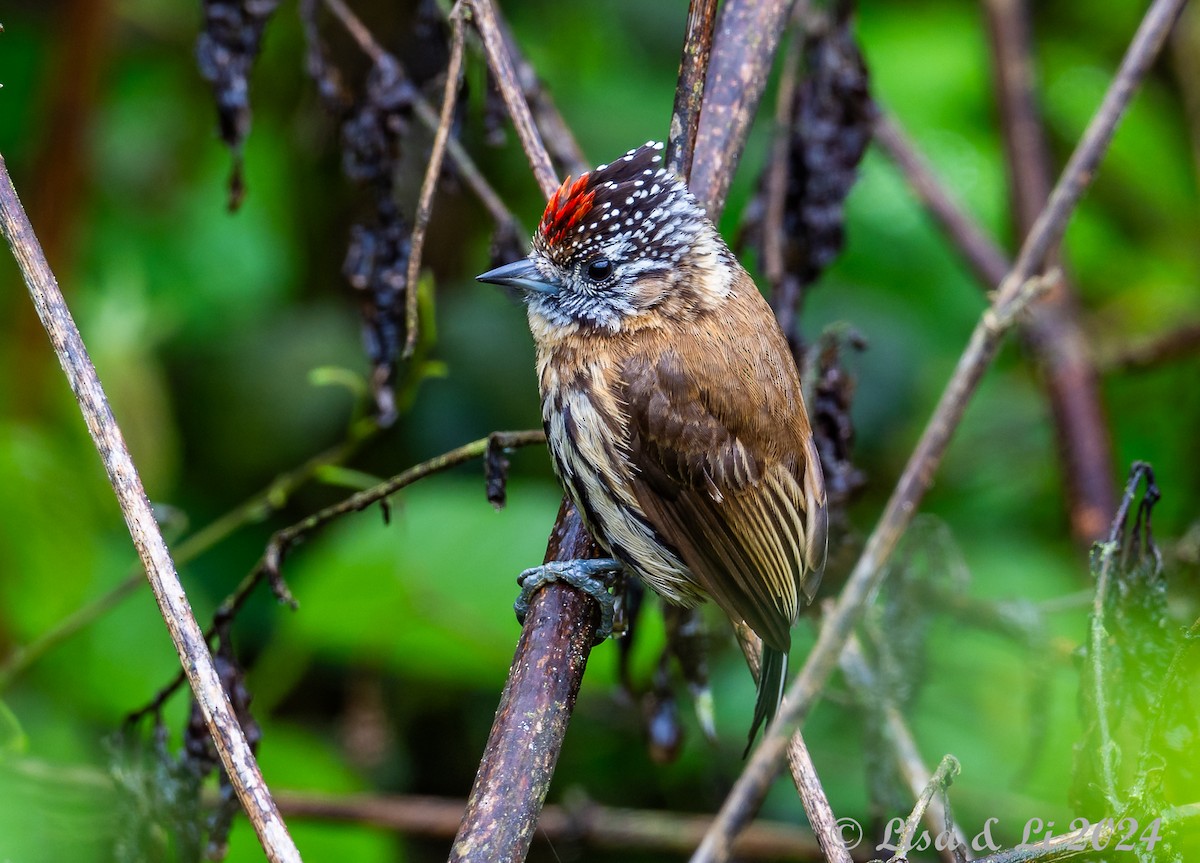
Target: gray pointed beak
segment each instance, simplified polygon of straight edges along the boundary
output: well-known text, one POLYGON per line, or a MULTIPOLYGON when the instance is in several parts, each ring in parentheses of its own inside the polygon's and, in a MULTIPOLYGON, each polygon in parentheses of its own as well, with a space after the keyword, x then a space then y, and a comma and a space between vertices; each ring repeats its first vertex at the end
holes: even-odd
POLYGON ((538 271, 532 261, 527 258, 499 267, 477 276, 477 281, 518 288, 544 294, 555 294, 559 292, 560 285, 548 279, 538 271))

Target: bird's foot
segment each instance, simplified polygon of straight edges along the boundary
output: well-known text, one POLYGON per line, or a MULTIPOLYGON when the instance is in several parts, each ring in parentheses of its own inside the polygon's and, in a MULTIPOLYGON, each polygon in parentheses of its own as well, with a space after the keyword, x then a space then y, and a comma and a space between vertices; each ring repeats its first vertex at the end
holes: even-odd
POLYGON ((608 558, 554 561, 522 571, 517 580, 522 590, 513 607, 519 622, 523 623, 534 594, 545 584, 558 581, 575 587, 597 600, 600 610, 600 620, 594 643, 599 644, 611 635, 614 621, 614 597, 609 591, 623 565, 618 560, 608 558))

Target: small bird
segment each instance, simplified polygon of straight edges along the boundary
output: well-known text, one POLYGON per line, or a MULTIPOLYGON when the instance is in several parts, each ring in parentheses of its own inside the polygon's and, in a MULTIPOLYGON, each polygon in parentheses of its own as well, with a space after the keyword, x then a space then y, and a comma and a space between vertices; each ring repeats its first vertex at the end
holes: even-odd
POLYGON ((750 739, 773 717, 783 695, 791 637, 802 599, 812 601, 824 566, 827 529, 826 494, 792 353, 767 303, 682 180, 661 164, 663 144, 651 142, 572 181, 569 176, 547 204, 527 258, 484 273, 477 280, 518 288, 524 297, 536 349, 544 425, 556 473, 595 539, 615 560, 549 564, 526 572, 581 585, 602 570, 625 566, 668 602, 692 608, 709 596, 734 620, 743 620, 763 641, 763 657, 750 739))

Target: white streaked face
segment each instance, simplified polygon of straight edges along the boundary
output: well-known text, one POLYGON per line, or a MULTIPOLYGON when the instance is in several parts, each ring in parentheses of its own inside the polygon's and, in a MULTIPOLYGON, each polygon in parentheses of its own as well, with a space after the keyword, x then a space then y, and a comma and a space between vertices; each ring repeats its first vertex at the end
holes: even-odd
POLYGON ((563 187, 552 197, 535 236, 530 259, 540 277, 557 290, 526 292, 531 312, 552 326, 587 327, 619 331, 624 320, 655 308, 678 280, 681 261, 703 260, 713 243, 723 246, 709 221, 682 181, 661 164, 662 144, 647 144, 563 187))

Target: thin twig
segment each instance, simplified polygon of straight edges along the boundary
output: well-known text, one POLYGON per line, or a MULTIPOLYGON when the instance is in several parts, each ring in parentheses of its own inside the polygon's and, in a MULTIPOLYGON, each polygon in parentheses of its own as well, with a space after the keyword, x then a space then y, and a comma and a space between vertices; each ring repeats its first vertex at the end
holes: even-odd
POLYGON ((908 852, 912 849, 918 828, 936 794, 943 794, 961 769, 958 761, 952 756, 946 755, 919 795, 914 806, 902 829, 898 850, 892 859, 903 861, 907 859, 908 852))
MULTIPOLYGON (((513 224, 515 220, 510 210, 499 195, 491 186, 460 142, 451 137, 445 146, 458 174, 472 190, 497 224, 513 224)), ((363 51, 377 63, 386 62, 400 69, 404 68, 397 58, 387 52, 377 41, 366 26, 342 0, 323 0, 324 4, 339 21, 363 51)), ((419 121, 428 129, 436 134, 440 126, 440 116, 422 96, 414 95, 413 110, 419 121)))
POLYGON ((482 456, 492 447, 508 449, 540 444, 546 442, 543 430, 524 430, 509 432, 494 432, 488 436, 468 443, 416 465, 372 488, 364 490, 308 516, 300 521, 275 533, 268 545, 262 564, 270 571, 277 571, 289 549, 325 525, 349 513, 361 511, 388 498, 401 489, 431 475, 482 456))
MULTIPOLYGON (((806 744, 801 733, 796 733, 790 740, 787 754, 789 769, 800 797, 802 805, 825 859, 829 863, 851 863, 852 859, 837 821, 806 744)), ((734 625, 734 631, 754 679, 758 681, 761 669, 762 643, 758 635, 743 621, 737 621, 734 625)))
MULTIPOLYGON (((695 847, 708 823, 707 816, 610 807, 586 800, 562 805, 546 805, 541 812, 537 824, 537 838, 548 843, 568 843, 573 847, 683 854, 695 847)), ((280 810, 289 817, 377 827, 414 836, 437 838, 453 836, 464 815, 465 801, 412 795, 384 797, 364 795, 336 797, 290 791, 279 796, 280 810)), ((820 860, 820 851, 812 833, 800 827, 780 822, 755 823, 740 838, 735 850, 742 859, 820 860)))
POLYGON ((828 863, 852 863, 852 858, 818 775, 809 750, 801 734, 797 733, 790 739, 787 751, 787 760, 791 774, 799 792, 803 807, 819 843, 824 859, 828 863))
POLYGON ((795 0, 727 0, 722 4, 715 34, 689 187, 714 221, 720 214, 761 98, 787 20, 795 0))
POLYGON ((272 799, 215 668, 208 647, 195 620, 139 476, 82 339, 16 193, 2 156, 0 156, 0 224, 24 277, 39 316, 50 338, 56 355, 70 383, 112 485, 169 632, 223 764, 270 861, 300 861, 300 856, 272 799))
POLYGON ((1143 371, 1191 355, 1200 354, 1200 322, 1191 322, 1163 332, 1145 341, 1130 345, 1098 360, 1099 367, 1105 374, 1130 371, 1143 371))
POLYGON ((883 566, 918 508, 969 401, 998 350, 1004 333, 1032 297, 1035 273, 1065 230, 1067 220, 1092 178, 1137 87, 1154 60, 1185 0, 1155 0, 1143 19, 1115 77, 1022 249, 1012 271, 1004 278, 992 304, 978 323, 941 399, 844 588, 832 613, 825 619, 816 642, 777 715, 728 796, 693 862, 727 860, 732 839, 758 808, 782 762, 791 732, 800 727, 820 694, 846 642, 886 573, 883 566))
POLYGON ((537 127, 553 161, 565 172, 577 176, 588 170, 590 166, 583 153, 574 135, 559 111, 548 90, 522 53, 499 7, 493 7, 507 49, 513 61, 519 84, 530 109, 537 127))
MULTIPOLYGON (((847 681, 864 707, 881 715, 884 727, 886 741, 890 746, 897 768, 914 798, 918 798, 931 779, 932 774, 922 759, 914 737, 898 707, 881 689, 856 637, 851 636, 840 658, 840 666, 847 681)), ((949 822, 945 808, 941 801, 935 798, 929 802, 925 811, 925 822, 932 835, 940 834, 949 822)), ((958 825, 952 825, 955 843, 970 860, 970 848, 968 840, 958 825)), ((953 849, 947 848, 940 852, 947 863, 956 863, 953 849)))
POLYGON ((419 323, 418 304, 418 282, 422 253, 432 209, 434 195, 441 170, 460 89, 465 39, 465 28, 460 5, 456 5, 450 15, 451 29, 451 52, 447 67, 445 88, 441 112, 419 198, 411 240, 406 281, 406 337, 403 357, 407 359, 411 357, 416 347, 419 323))
MULTIPOLYGON (((975 863, 1052 863, 1085 855, 1092 858, 1108 849, 1111 842, 1119 836, 1114 819, 1108 818, 1062 835, 1048 837, 1040 841, 997 852, 980 859, 975 863)), ((1178 829, 1181 822, 1200 819, 1200 802, 1168 808, 1160 813, 1161 823, 1178 829)))
MULTIPOLYGON (((288 551, 306 537, 336 519, 383 501, 401 489, 434 474, 457 466, 486 454, 491 447, 510 449, 543 443, 546 435, 540 430, 496 432, 418 464, 387 480, 328 507, 274 533, 260 561, 222 602, 214 613, 213 620, 203 637, 210 643, 222 627, 235 616, 264 577, 268 578, 282 600, 294 603, 281 578, 282 563, 288 551)), ((144 716, 158 711, 183 682, 182 676, 178 676, 159 691, 149 703, 127 717, 126 723, 132 723, 144 716)))
MULTIPOLYGON (((1112 448, 1097 376, 1079 318, 1079 301, 1069 279, 1063 278, 1038 301, 1038 312, 1021 325, 1021 334, 1039 367, 1051 410, 1063 472, 1069 518, 1076 538, 1086 546, 1102 538, 1116 505, 1112 448)), ((1052 167, 1036 102, 1031 28, 1026 0, 985 0, 1009 181, 1014 228, 1018 237, 1027 235, 1051 191, 1052 167)), ((1058 254, 1052 251, 1049 264, 1057 264, 1058 254)))
POLYGON ((535 125, 516 74, 512 58, 507 49, 492 0, 466 0, 473 12, 474 22, 482 40, 487 60, 509 112, 537 182, 545 197, 549 198, 559 186, 559 181, 539 132, 535 125))
POLYGON ((1040 841, 997 852, 980 859, 975 863, 1042 863, 1051 863, 1084 855, 1093 855, 1106 848, 1111 840, 1117 835, 1114 823, 1110 818, 1094 824, 1062 835, 1050 836, 1040 841))
MULTIPOLYGON (((374 417, 366 417, 352 425, 348 439, 311 458, 303 464, 276 477, 266 488, 180 542, 173 555, 177 565, 181 566, 197 558, 244 525, 261 521, 284 507, 294 492, 324 467, 342 464, 359 449, 363 443, 379 431, 379 426, 374 417)), ((139 567, 106 593, 76 610, 29 643, 18 647, 0 665, 0 692, 4 691, 12 682, 45 655, 107 613, 137 591, 144 581, 144 573, 139 567)))
POLYGON ((1031 24, 1026 0, 983 0, 995 80, 996 100, 999 112, 1012 207, 1013 223, 1019 237, 1023 237, 1039 214, 1051 190, 1053 175, 1046 142, 1037 106, 1031 24))
POLYGON ((717 0, 691 0, 690 4, 666 151, 666 165, 679 176, 687 179, 691 172, 713 39, 717 0))
POLYGON ((323 0, 326 6, 343 25, 349 34, 365 53, 377 64, 389 59, 389 54, 376 40, 374 36, 366 26, 348 6, 341 0, 323 0))
MULTIPOLYGON (((1091 183, 1096 169, 1107 150, 1118 123, 1137 89, 1161 50, 1164 41, 1187 0, 1155 0, 1146 13, 1113 81, 1062 173, 1045 207, 1035 222, 1008 279, 1016 283, 1024 282, 1045 259, 1050 249, 1059 243, 1069 218, 1083 192, 1091 183)), ((1017 286, 1010 284, 1008 290, 1013 291, 1017 286)))

